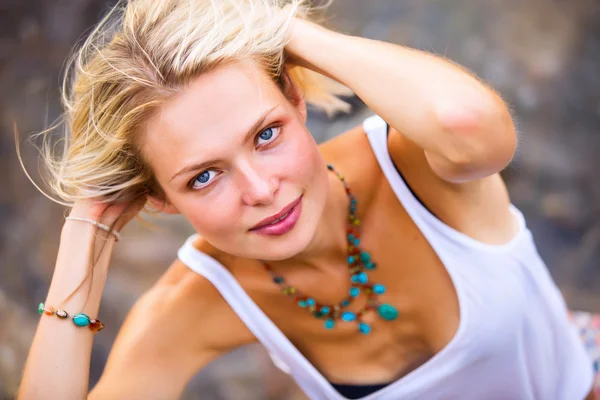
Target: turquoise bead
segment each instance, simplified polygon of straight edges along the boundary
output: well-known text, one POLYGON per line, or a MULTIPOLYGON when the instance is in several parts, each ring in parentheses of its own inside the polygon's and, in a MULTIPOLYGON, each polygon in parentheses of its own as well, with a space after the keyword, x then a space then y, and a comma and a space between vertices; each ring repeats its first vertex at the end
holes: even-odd
POLYGON ((85 314, 81 313, 74 316, 73 320, 74 324, 78 326, 83 327, 87 326, 90 322, 90 318, 85 314))
POLYGON ((360 322, 362 323, 359 323, 359 331, 363 334, 368 334, 371 332, 371 328, 368 324, 364 323, 360 322))
POLYGON ((306 304, 309 306, 314 306, 316 303, 314 299, 310 298, 309 297, 306 301, 306 304))
MULTIPOLYGON (((355 230, 361 225, 360 220, 357 214, 357 200, 351 192, 342 175, 334 169, 333 165, 328 164, 327 168, 335 173, 342 182, 346 190, 349 200, 349 207, 348 222, 350 229, 347 233, 348 248, 347 261, 350 273, 351 287, 349 291, 350 296, 333 307, 317 305, 315 300, 311 298, 303 299, 297 302, 300 307, 307 307, 315 317, 323 319, 325 329, 334 329, 338 317, 344 322, 356 322, 360 333, 366 335, 371 333, 372 328, 369 324, 362 321, 361 316, 365 310, 375 308, 381 319, 391 321, 397 319, 399 315, 398 311, 392 304, 380 304, 375 300, 376 296, 386 293, 386 287, 381 284, 369 283, 369 271, 376 269, 377 265, 372 259, 372 255, 366 251, 361 251, 360 245, 361 241, 355 230), (358 314, 351 311, 340 311, 347 308, 361 292, 361 288, 365 288, 365 292, 370 298, 367 308, 358 314)), ((283 277, 276 277, 274 282, 284 285, 283 277)))
POLYGON ((306 301, 302 300, 300 300, 299 302, 298 300, 298 305, 303 308, 307 307, 307 305, 308 305, 306 301))
POLYGON ((41 316, 43 314, 44 310, 44 303, 42 302, 43 303, 39 303, 38 308, 38 312, 41 316))
POLYGON ((368 282, 368 277, 366 273, 365 272, 361 272, 356 275, 358 283, 364 284, 368 282))
POLYGON ((395 307, 392 306, 388 304, 381 304, 378 309, 378 314, 384 319, 389 321, 394 320, 398 317, 398 312, 395 307))
POLYGON ((374 293, 379 295, 384 294, 386 290, 384 285, 380 284, 374 284, 372 288, 372 289, 374 293))
POLYGON ((343 314, 342 312, 341 318, 343 321, 350 322, 354 321, 356 319, 356 315, 352 312, 344 312, 343 314))

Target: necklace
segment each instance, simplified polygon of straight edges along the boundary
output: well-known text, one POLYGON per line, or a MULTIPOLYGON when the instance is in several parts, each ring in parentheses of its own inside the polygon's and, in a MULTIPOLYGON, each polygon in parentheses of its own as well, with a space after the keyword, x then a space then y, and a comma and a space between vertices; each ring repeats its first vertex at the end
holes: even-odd
POLYGON ((376 283, 370 283, 367 271, 376 269, 376 263, 371 259, 371 255, 360 246, 360 221, 356 213, 357 201, 342 175, 336 171, 332 165, 327 165, 328 169, 334 173, 343 183, 350 202, 349 207, 347 235, 348 246, 347 251, 347 261, 350 278, 351 286, 347 297, 337 304, 320 304, 311 297, 304 294, 294 286, 286 283, 283 277, 275 273, 269 264, 263 261, 263 266, 269 273, 276 284, 280 286, 283 294, 293 298, 298 306, 305 309, 318 319, 324 319, 324 328, 329 329, 334 328, 338 320, 357 324, 359 333, 366 334, 371 333, 371 326, 361 319, 368 311, 376 311, 381 318, 388 321, 395 320, 398 316, 398 311, 393 305, 378 302, 378 296, 385 293, 386 289, 384 285, 376 283), (358 297, 361 291, 367 295, 367 303, 359 312, 344 311, 358 297))

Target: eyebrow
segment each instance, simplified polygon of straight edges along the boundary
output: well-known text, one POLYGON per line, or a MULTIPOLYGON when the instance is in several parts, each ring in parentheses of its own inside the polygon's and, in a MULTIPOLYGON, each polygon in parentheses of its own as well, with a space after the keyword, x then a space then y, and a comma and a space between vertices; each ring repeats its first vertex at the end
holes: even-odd
MULTIPOLYGON (((256 132, 263 124, 267 118, 279 105, 277 105, 264 112, 254 123, 248 130, 244 138, 243 144, 245 144, 253 137, 256 132)), ((173 175, 169 182, 172 182, 174 179, 183 174, 202 169, 215 162, 217 160, 211 160, 200 163, 196 163, 183 168, 173 175)))

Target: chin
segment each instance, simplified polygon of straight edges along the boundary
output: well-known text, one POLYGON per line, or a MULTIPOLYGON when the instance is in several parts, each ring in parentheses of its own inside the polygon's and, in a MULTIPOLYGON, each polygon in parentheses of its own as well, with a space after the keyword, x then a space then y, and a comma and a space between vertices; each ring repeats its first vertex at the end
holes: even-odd
POLYGON ((303 208, 301 216, 293 229, 284 235, 280 236, 262 236, 256 237, 255 246, 252 246, 251 252, 255 253, 256 249, 260 249, 259 254, 253 254, 250 258, 261 259, 267 261, 278 261, 292 258, 303 252, 309 247, 315 236, 316 230, 324 208, 324 201, 314 200, 305 197, 303 201, 303 208))
POLYGON ((280 245, 276 245, 270 246, 267 252, 263 255, 262 260, 278 261, 292 258, 303 252, 307 249, 311 242, 314 234, 314 230, 309 231, 308 227, 302 226, 295 226, 298 228, 298 232, 290 232, 289 237, 284 240, 282 240, 280 245))

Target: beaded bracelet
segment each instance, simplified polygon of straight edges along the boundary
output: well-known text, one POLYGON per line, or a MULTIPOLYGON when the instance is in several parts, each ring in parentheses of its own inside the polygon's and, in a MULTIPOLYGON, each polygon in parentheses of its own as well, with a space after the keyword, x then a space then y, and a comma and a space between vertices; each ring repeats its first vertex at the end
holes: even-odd
POLYGON ((80 313, 76 315, 72 316, 65 311, 61 309, 56 309, 51 306, 47 309, 43 303, 38 304, 38 313, 41 315, 45 314, 48 315, 55 315, 61 319, 65 319, 71 317, 73 321, 76 326, 81 327, 89 326, 92 331, 97 332, 104 328, 104 324, 100 320, 96 319, 92 319, 84 313, 80 313))
POLYGON ((118 242, 121 238, 120 232, 110 228, 110 227, 99 222, 94 220, 85 218, 68 216, 64 218, 66 220, 81 221, 90 223, 96 227, 106 232, 111 233, 115 238, 118 242))

